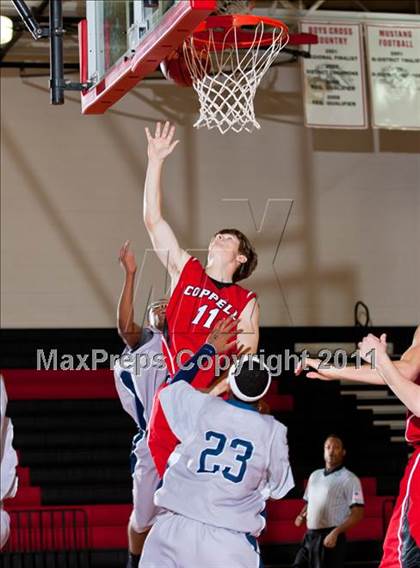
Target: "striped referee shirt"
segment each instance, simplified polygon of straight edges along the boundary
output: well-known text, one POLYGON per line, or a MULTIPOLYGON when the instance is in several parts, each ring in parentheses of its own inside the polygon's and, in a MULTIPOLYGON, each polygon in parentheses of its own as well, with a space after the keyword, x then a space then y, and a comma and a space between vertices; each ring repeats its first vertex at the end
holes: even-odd
POLYGON ((362 489, 359 478, 354 474, 343 466, 341 466, 329 472, 324 469, 316 470, 310 475, 303 499, 307 502, 307 528, 312 530, 335 527, 340 525, 348 518, 351 506, 364 506, 364 501, 362 489))

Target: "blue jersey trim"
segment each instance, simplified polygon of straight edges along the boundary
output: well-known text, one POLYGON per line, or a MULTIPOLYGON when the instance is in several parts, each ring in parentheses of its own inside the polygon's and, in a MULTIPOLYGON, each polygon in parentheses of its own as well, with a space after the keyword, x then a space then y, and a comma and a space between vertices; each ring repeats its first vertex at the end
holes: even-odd
POLYGON ((186 363, 183 364, 181 368, 175 375, 171 383, 172 384, 182 380, 191 383, 196 376, 200 368, 198 363, 201 356, 206 355, 211 357, 215 355, 216 351, 214 347, 210 344, 205 343, 186 363))
POLYGON ((257 541, 256 537, 252 535, 249 533, 245 533, 245 535, 248 541, 251 545, 253 547, 254 551, 258 553, 258 548, 257 541))
POLYGON ((139 429, 139 431, 133 438, 132 443, 132 447, 129 460, 130 464, 130 468, 131 474, 132 476, 134 473, 135 467, 137 463, 138 459, 135 453, 136 448, 138 443, 143 439, 145 435, 145 431, 139 429))
POLYGON ((259 568, 264 568, 264 565, 261 556, 258 544, 256 537, 252 535, 249 533, 245 533, 245 536, 257 555, 259 556, 259 568))
POLYGON ((266 532, 267 528, 267 510, 264 506, 264 508, 259 514, 263 517, 265 524, 265 525, 261 533, 262 534, 264 534, 266 532))
POLYGON ((258 410, 256 407, 249 403, 235 399, 229 399, 225 402, 234 406, 247 410, 258 412, 258 410))
POLYGON ((139 425, 141 430, 146 430, 147 426, 144 416, 144 407, 137 395, 134 385, 133 379, 131 374, 127 371, 122 371, 120 374, 120 378, 125 387, 131 392, 134 396, 136 407, 136 411, 139 425))
POLYGON ((260 561, 258 565, 258 568, 264 568, 264 565, 261 557, 260 548, 258 545, 257 539, 249 533, 245 533, 245 537, 254 550, 256 554, 258 554, 260 561))

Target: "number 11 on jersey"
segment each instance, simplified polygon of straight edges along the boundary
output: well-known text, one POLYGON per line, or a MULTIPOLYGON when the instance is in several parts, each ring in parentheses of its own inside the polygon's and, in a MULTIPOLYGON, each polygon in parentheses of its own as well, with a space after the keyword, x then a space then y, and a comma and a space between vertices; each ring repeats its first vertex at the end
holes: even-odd
POLYGON ((199 323, 206 314, 207 317, 204 323, 202 324, 204 328, 210 329, 212 324, 219 313, 220 309, 216 308, 208 311, 209 305, 204 305, 199 308, 196 316, 192 322, 195 325, 199 323))

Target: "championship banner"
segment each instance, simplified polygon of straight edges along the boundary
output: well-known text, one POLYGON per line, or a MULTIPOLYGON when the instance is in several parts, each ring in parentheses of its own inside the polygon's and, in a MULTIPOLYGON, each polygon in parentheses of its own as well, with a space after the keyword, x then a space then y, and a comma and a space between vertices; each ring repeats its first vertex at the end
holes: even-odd
POLYGON ((380 128, 420 129, 420 26, 401 26, 382 24, 367 24, 368 57, 372 105, 372 126, 380 128))
POLYGON ((361 25, 357 24, 339 23, 329 23, 302 21, 300 27, 302 32, 318 34, 318 44, 311 45, 311 57, 303 60, 302 64, 304 87, 305 124, 310 127, 367 129, 368 125, 364 65, 364 56, 361 25))

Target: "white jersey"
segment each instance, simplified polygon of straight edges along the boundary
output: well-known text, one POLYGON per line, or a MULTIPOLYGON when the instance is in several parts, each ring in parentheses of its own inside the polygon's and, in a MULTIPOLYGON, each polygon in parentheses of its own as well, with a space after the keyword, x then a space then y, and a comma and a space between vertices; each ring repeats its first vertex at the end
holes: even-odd
POLYGON ((264 509, 267 498, 281 499, 294 485, 288 457, 288 450, 285 427, 271 416, 259 414, 251 405, 237 401, 226 401, 197 391, 184 381, 180 381, 163 389, 160 394, 160 401, 171 430, 181 442, 170 456, 162 487, 155 493, 155 503, 168 510, 211 525, 258 536, 265 526, 264 509))
POLYGON ((134 349, 126 348, 114 366, 114 375, 116 388, 124 410, 131 415, 140 429, 146 430, 150 417, 155 393, 167 376, 167 372, 162 353, 162 333, 152 328, 144 328, 140 345, 134 349))
POLYGON ((155 393, 167 376, 167 371, 161 350, 162 335, 158 330, 144 327, 139 346, 133 349, 126 348, 114 368, 115 385, 124 409, 133 418, 139 429, 139 433, 134 436, 130 459, 133 482, 133 511, 130 518, 130 526, 138 533, 142 533, 152 526, 159 511, 153 501, 154 492, 160 480, 148 447, 146 433, 151 414, 155 393))
POLYGON ((308 529, 320 529, 336 527, 342 524, 348 517, 350 513, 350 508, 354 506, 362 506, 364 501, 361 483, 358 477, 343 466, 330 472, 320 469, 315 471, 310 475, 303 499, 307 502, 307 525, 308 529))
POLYGON ((2 503, 4 498, 11 498, 16 495, 18 484, 18 479, 16 475, 16 468, 18 463, 17 456, 12 444, 13 440, 13 426, 11 420, 6 416, 7 396, 3 378, 0 374, 0 549, 5 545, 8 539, 10 530, 10 520, 8 514, 3 510, 2 503))
POLYGON ((0 413, 1 417, 0 428, 0 473, 1 477, 0 482, 0 502, 6 498, 10 498, 15 496, 17 489, 17 485, 16 468, 18 463, 17 456, 12 444, 13 440, 13 426, 11 420, 6 416, 7 396, 3 378, 0 374, 0 413))

